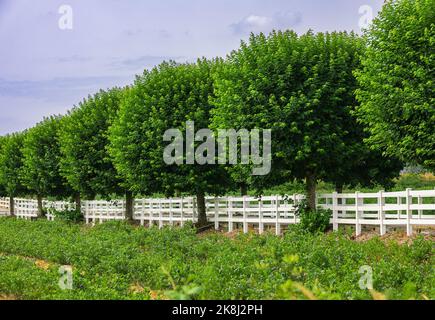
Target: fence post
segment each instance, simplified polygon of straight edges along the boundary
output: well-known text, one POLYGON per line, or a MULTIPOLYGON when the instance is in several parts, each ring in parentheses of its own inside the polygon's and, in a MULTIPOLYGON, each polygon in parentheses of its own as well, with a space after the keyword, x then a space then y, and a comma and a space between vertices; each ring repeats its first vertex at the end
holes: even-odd
POLYGON ((410 194, 410 191, 413 189, 407 188, 406 191, 406 205, 407 225, 406 223, 407 236, 411 236, 413 231, 412 230, 411 220, 412 216, 411 206, 412 202, 412 198, 410 194))
POLYGON ((149 215, 148 213, 149 219, 149 228, 153 227, 154 223, 153 216, 154 218, 154 204, 155 204, 154 200, 150 199, 149 202, 149 215))
POLYGON ((246 196, 243 196, 243 231, 244 233, 248 233, 247 215, 246 210, 246 196))
POLYGON ((332 204, 333 208, 333 231, 338 231, 338 194, 337 192, 333 192, 332 204))
POLYGON ((93 213, 91 205, 91 202, 89 200, 85 203, 87 203, 86 207, 87 209, 87 214, 89 215, 91 224, 94 226, 96 223, 96 219, 93 213))
POLYGON ((170 224, 172 228, 173 226, 173 200, 174 199, 170 198, 169 203, 169 214, 170 224))
POLYGON ((215 212, 215 230, 219 230, 219 204, 218 199, 216 196, 214 200, 215 212))
MULTIPOLYGON (((105 204, 104 205, 105 210, 102 211, 105 211, 106 216, 107 216, 108 210, 108 205, 107 203, 105 204)), ((100 212, 99 217, 99 223, 102 224, 103 222, 102 215, 100 212)), ((97 209, 99 207, 101 207, 97 205, 97 209)))
POLYGON ((181 197, 181 203, 180 207, 181 211, 181 222, 180 224, 182 228, 184 225, 184 199, 185 198, 181 197))
POLYGON ((275 204, 276 204, 276 235, 279 236, 281 232, 280 227, 280 222, 279 203, 279 196, 276 196, 275 204))
POLYGON ((86 222, 86 224, 89 224, 90 222, 88 211, 88 203, 87 201, 83 201, 85 209, 84 207, 84 214, 86 222))
POLYGON ((159 199, 159 229, 162 229, 163 227, 163 214, 162 209, 163 211, 162 205, 162 201, 163 200, 159 199))
POLYGON ((380 234, 381 236, 385 235, 386 231, 386 227, 384 223, 385 216, 384 209, 385 200, 383 194, 384 191, 382 189, 378 194, 378 201, 379 209, 378 216, 380 223, 380 234))
POLYGON ((359 205, 360 205, 359 192, 357 192, 359 191, 355 192, 355 215, 356 225, 355 224, 356 231, 356 236, 359 236, 361 233, 361 227, 359 219, 360 218, 359 205))
POLYGON ((259 202, 259 234, 263 234, 264 230, 263 218, 262 205, 262 197, 260 197, 259 202))
POLYGON ((298 202, 297 204, 298 199, 297 201, 297 195, 295 194, 294 193, 292 197, 293 199, 293 212, 294 224, 298 223, 297 222, 297 218, 296 213, 298 202))
MULTIPOLYGON (((422 205, 423 203, 423 198, 420 196, 418 196, 418 205, 422 205)), ((418 212, 418 219, 421 219, 422 217, 423 210, 419 209, 418 212)))
POLYGON ((192 197, 192 201, 193 215, 193 223, 195 223, 196 213, 196 197, 192 197))
POLYGON ((145 212, 145 199, 142 199, 141 202, 140 218, 140 222, 141 226, 145 226, 144 225, 145 218, 144 220, 145 212))
POLYGON ((233 230, 233 216, 232 205, 232 201, 231 197, 229 197, 227 198, 228 204, 228 232, 232 232, 233 230))
MULTIPOLYGON (((401 206, 402 202, 401 204, 401 198, 399 195, 397 198, 397 205, 400 206, 401 206)), ((397 219, 400 220, 401 218, 401 209, 397 210, 397 215, 398 215, 397 219)))

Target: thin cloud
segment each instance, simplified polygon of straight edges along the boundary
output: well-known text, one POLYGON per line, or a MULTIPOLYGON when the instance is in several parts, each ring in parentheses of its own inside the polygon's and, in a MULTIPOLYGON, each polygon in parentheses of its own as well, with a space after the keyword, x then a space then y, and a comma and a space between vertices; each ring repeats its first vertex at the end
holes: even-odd
POLYGON ((33 81, 13 81, 2 79, 0 77, 0 97, 30 97, 38 99, 47 99, 48 96, 52 100, 60 99, 66 95, 66 91, 70 96, 79 93, 85 96, 92 93, 97 88, 108 88, 119 85, 125 85, 126 81, 133 77, 97 76, 95 77, 76 77, 54 78, 49 80, 33 81))
POLYGON ((250 32, 257 33, 261 32, 266 33, 271 31, 274 29, 287 29, 294 28, 302 22, 302 16, 300 13, 287 11, 288 12, 281 12, 277 13, 272 16, 249 15, 238 22, 230 25, 230 27, 235 35, 246 35, 252 33, 250 32))
POLYGON ((173 60, 178 62, 188 59, 183 56, 160 56, 146 55, 131 59, 125 59, 112 62, 110 66, 117 68, 123 68, 123 69, 127 68, 132 69, 143 68, 143 69, 152 67, 159 64, 164 61, 173 60))
POLYGON ((55 61, 61 63, 79 63, 88 62, 93 60, 93 58, 87 56, 73 55, 71 56, 61 57, 55 58, 55 61))

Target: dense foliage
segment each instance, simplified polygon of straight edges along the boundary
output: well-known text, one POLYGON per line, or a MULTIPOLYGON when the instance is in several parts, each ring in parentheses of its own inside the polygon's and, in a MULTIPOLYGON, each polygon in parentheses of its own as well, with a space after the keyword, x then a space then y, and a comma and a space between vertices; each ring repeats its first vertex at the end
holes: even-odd
MULTIPOLYGON (((357 85, 353 72, 360 64, 359 58, 364 48, 361 41, 355 34, 339 33, 314 34, 310 32, 301 36, 291 31, 272 33, 268 36, 262 35, 251 35, 248 43, 242 43, 241 48, 231 54, 226 64, 215 73, 216 95, 213 123, 216 128, 231 128, 242 129, 264 128, 272 129, 272 151, 273 157, 272 174, 264 178, 266 184, 275 185, 285 179, 305 179, 307 185, 308 203, 311 208, 315 209, 315 186, 318 178, 334 182, 338 185, 356 182, 371 183, 379 177, 384 176, 390 179, 399 172, 400 164, 391 165, 379 154, 373 155, 363 143, 363 130, 352 114, 357 104, 354 93, 357 85), (377 169, 380 162, 384 166, 382 170, 370 171, 370 165, 377 169), (378 161, 367 161, 373 157, 378 161)), ((262 181, 255 181, 255 185, 260 186, 262 181)))
POLYGON ((108 140, 108 129, 116 117, 119 106, 122 93, 120 89, 116 88, 108 91, 101 91, 85 100, 77 107, 72 110, 67 116, 62 119, 60 134, 61 151, 62 153, 61 162, 61 170, 63 175, 67 178, 68 182, 76 191, 85 196, 92 197, 99 195, 106 196, 111 194, 122 193, 121 182, 118 178, 117 173, 113 166, 107 150, 108 140))
POLYGON ((69 196, 71 191, 67 186, 66 179, 61 176, 60 171, 60 145, 58 137, 61 117, 50 117, 28 130, 24 138, 22 149, 23 159, 23 165, 19 175, 22 182, 28 189, 32 193, 38 196, 40 215, 42 208, 42 197, 55 196, 61 197, 69 196))
POLYGON ((329 226, 330 210, 315 210, 316 186, 324 191, 372 188, 434 188, 434 176, 409 174, 395 180, 404 163, 435 169, 434 47, 435 31, 435 0, 398 0, 388 1, 364 38, 343 32, 298 35, 292 31, 275 31, 268 35, 253 35, 224 60, 199 60, 195 63, 165 62, 137 77, 132 86, 101 91, 85 99, 64 117, 50 117, 29 130, 0 137, 0 196, 10 197, 10 211, 14 212, 14 197, 36 195, 42 213, 42 197, 76 196, 76 205, 61 211, 49 209, 57 221, 20 221, 8 218, 0 218, 0 298, 5 294, 18 298, 53 299, 286 299, 290 298, 359 299, 382 297, 393 299, 435 299, 433 241, 420 237, 404 245, 377 239, 357 243, 344 233, 324 233, 329 226), (167 196, 196 195, 199 224, 206 224, 205 195, 240 191, 244 194, 253 194, 288 194, 306 192, 309 201, 297 210, 302 222, 281 237, 253 234, 229 236, 213 233, 198 236, 191 226, 175 229, 137 228, 127 223, 111 222, 93 228, 81 225, 80 199, 126 195, 126 217, 132 219, 134 194, 167 196), (220 129, 272 129, 272 172, 265 176, 252 176, 252 163, 240 165, 189 163, 188 157, 205 156, 205 150, 194 151, 210 131, 220 129), (61 290, 58 285, 60 265, 71 265, 74 272, 73 290, 61 290), (359 289, 360 269, 369 265, 374 271, 374 292, 359 289), (168 144, 182 140, 182 150, 173 148, 175 163, 168 165, 164 160, 168 144), (187 127, 192 120, 198 132, 191 145, 184 140, 187 127))
POLYGON ((399 0, 387 2, 366 35, 367 41, 367 47, 362 64, 362 68, 357 74, 359 82, 358 98, 361 102, 361 106, 358 110, 358 115, 363 123, 368 127, 370 134, 369 141, 373 147, 382 148, 388 154, 400 157, 403 161, 421 164, 435 171, 435 98, 434 94, 435 64, 435 0, 399 0))
POLYGON ((318 233, 324 233, 330 226, 330 220, 332 217, 332 211, 329 209, 317 208, 314 210, 310 208, 305 201, 301 201, 301 202, 297 204, 295 215, 300 218, 300 223, 295 227, 303 232, 307 232, 315 234, 318 233))
MULTIPOLYGON (((206 193, 218 194, 225 189, 226 172, 219 165, 209 164, 188 163, 187 158, 195 155, 184 150, 188 150, 186 132, 187 121, 194 121, 194 126, 198 129, 208 129, 210 121, 210 114, 212 107, 209 102, 209 98, 213 93, 213 80, 210 73, 219 61, 198 60, 196 64, 188 64, 164 63, 137 78, 134 85, 129 91, 122 103, 118 119, 111 129, 111 152, 117 169, 136 192, 147 193, 158 191, 171 195, 180 192, 196 195, 197 199, 200 223, 206 222, 204 197, 206 193), (163 157, 165 148, 170 144, 162 138, 168 129, 179 130, 180 136, 170 137, 172 143, 181 138, 182 151, 175 155, 180 163, 166 164, 163 157)), ((196 140, 193 145, 198 146, 200 141, 196 140)))
MULTIPOLYGON (((54 116, 30 129, 25 140, 22 133, 0 137, 0 194, 13 197, 18 194, 53 196, 74 193, 80 206, 80 195, 90 198, 126 194, 126 216, 131 219, 134 194, 196 195, 201 222, 205 220, 204 195, 232 192, 238 187, 243 195, 251 188, 257 196, 284 184, 304 182, 310 208, 315 210, 315 196, 317 183, 332 184, 338 192, 347 187, 391 187, 404 163, 422 165, 433 170, 435 155, 435 121, 433 89, 434 67, 434 22, 435 2, 431 0, 400 0, 386 2, 381 12, 363 38, 347 32, 317 33, 310 31, 300 36, 291 30, 253 35, 226 58, 209 61, 202 59, 194 63, 165 62, 137 77, 133 85, 124 89, 114 88, 88 97, 60 120, 54 116), (196 129, 272 130, 272 171, 265 176, 252 176, 252 163, 238 165, 190 163, 186 159, 192 146, 183 141, 183 150, 173 149, 177 159, 171 166, 163 161, 165 147, 183 137, 188 121, 194 121, 196 129), (180 130, 181 136, 175 136, 163 138, 167 129, 180 130), (72 190, 65 190, 65 180, 72 190)), ((193 146, 203 144, 205 131, 200 131, 194 138, 193 146)), ((196 150, 195 155, 205 155, 205 150, 196 150)))
POLYGON ((69 207, 62 210, 58 210, 54 208, 50 208, 47 210, 49 214, 53 215, 53 217, 57 220, 76 223, 83 222, 84 218, 83 214, 80 209, 76 209, 75 207, 69 207))
POLYGON ((435 280, 433 270, 434 259, 432 242, 417 238, 409 246, 383 242, 377 238, 361 243, 354 242, 344 234, 312 235, 291 230, 283 238, 270 235, 238 235, 233 240, 221 234, 196 235, 194 229, 153 229, 135 228, 126 224, 111 222, 91 228, 78 225, 43 221, 33 222, 2 218, 0 224, 0 292, 20 298, 53 299, 162 299, 166 297, 177 298, 214 299, 306 299, 311 296, 301 286, 318 298, 327 299, 372 299, 370 292, 359 288, 360 267, 366 265, 373 268, 374 289, 390 299, 421 299, 434 297, 435 280), (73 290, 59 290, 59 265, 71 265, 73 269, 73 290))
POLYGON ((14 197, 23 193, 27 192, 27 190, 19 178, 23 163, 23 155, 22 150, 25 133, 14 133, 1 138, 0 142, 1 146, 0 161, 0 183, 6 195, 10 197, 14 197))

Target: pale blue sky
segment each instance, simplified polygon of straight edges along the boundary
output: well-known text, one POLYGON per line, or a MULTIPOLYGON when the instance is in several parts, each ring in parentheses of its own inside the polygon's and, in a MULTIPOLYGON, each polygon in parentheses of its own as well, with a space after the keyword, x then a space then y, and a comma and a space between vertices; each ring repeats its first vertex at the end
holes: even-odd
POLYGON ((21 130, 31 126, 47 115, 62 113, 71 108, 86 96, 104 88, 131 83, 135 75, 165 60, 190 61, 202 56, 210 57, 224 56, 239 45, 241 39, 245 39, 250 32, 268 32, 273 29, 293 29, 300 34, 310 29, 318 31, 352 30, 359 33, 360 5, 371 5, 375 14, 382 6, 383 0, 165 0, 0 0, 0 134, 21 130), (73 10, 73 30, 61 30, 57 24, 62 15, 58 13, 60 5, 70 5, 73 10))

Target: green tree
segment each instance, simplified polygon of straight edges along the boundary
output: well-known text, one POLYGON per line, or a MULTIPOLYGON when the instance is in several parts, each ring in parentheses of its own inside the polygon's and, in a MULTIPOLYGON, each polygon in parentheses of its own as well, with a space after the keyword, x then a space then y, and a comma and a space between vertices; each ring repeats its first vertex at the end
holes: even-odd
MULTIPOLYGON (((228 178, 224 168, 218 165, 187 164, 186 156, 191 155, 186 152, 179 154, 179 164, 166 164, 163 157, 165 149, 170 143, 163 140, 164 133, 169 129, 179 130, 185 132, 188 121, 194 121, 195 128, 200 129, 209 128, 212 105, 209 104, 209 96, 213 94, 213 82, 211 74, 218 61, 212 62, 200 59, 196 64, 177 64, 173 62, 166 62, 138 77, 122 104, 118 119, 111 129, 111 151, 116 168, 137 193, 148 194, 158 191, 170 196, 178 192, 182 192, 196 195, 197 201, 199 224, 206 224, 205 193, 219 194, 227 188, 228 178)), ((187 141, 182 148, 186 149, 187 141)))
POLYGON ((359 38, 355 34, 339 33, 314 34, 310 32, 300 37, 292 31, 278 31, 266 36, 262 34, 251 36, 248 43, 243 42, 240 48, 228 57, 228 62, 215 73, 216 93, 213 127, 221 128, 251 129, 255 128, 272 129, 272 171, 269 176, 255 178, 263 181, 266 185, 282 183, 284 179, 305 179, 309 206, 314 209, 316 181, 328 177, 346 158, 349 146, 346 139, 350 130, 349 125, 357 125, 350 113, 357 106, 354 92, 357 86, 353 71, 360 65, 359 57, 363 47, 359 38))
POLYGON ((349 152, 346 157, 349 160, 344 160, 341 166, 332 171, 330 175, 323 178, 324 181, 334 183, 337 192, 341 193, 344 186, 350 187, 363 186, 361 187, 371 188, 380 185, 387 189, 388 189, 394 186, 394 178, 399 177, 400 173, 404 166, 403 162, 393 157, 384 156, 380 151, 368 149, 370 148, 363 143, 354 150, 356 152, 349 152))
POLYGON ((367 140, 374 148, 382 148, 386 154, 401 158, 405 162, 423 165, 433 171, 435 167, 435 104, 434 90, 435 68, 435 0, 398 0, 386 2, 382 10, 366 33, 367 49, 362 62, 362 69, 356 73, 360 86, 356 96, 362 104, 357 110, 360 121, 366 125, 371 135, 367 140))
POLYGON ((15 215, 14 206, 14 197, 24 194, 28 191, 21 182, 19 175, 22 169, 23 161, 22 149, 25 132, 21 133, 15 133, 4 136, 0 141, 1 145, 0 160, 0 185, 2 185, 5 193, 10 199, 10 214, 15 215))
POLYGON ((108 130, 117 115, 123 93, 123 89, 115 88, 108 91, 102 90, 93 96, 88 97, 64 117, 61 122, 62 128, 59 135, 61 150, 61 172, 73 189, 81 195, 92 199, 98 195, 106 197, 116 194, 125 194, 127 203, 126 217, 132 220, 132 206, 133 200, 131 192, 122 183, 113 165, 108 152, 108 130))
POLYGON ((347 134, 343 137, 343 141, 346 147, 342 156, 339 164, 332 168, 328 168, 328 173, 323 180, 334 184, 337 192, 341 192, 343 186, 352 187, 360 186, 370 188, 380 185, 387 189, 394 185, 394 178, 397 178, 404 166, 404 163, 395 157, 384 155, 381 149, 375 148, 371 148, 364 140, 369 136, 365 131, 365 127, 357 121, 354 110, 346 119, 342 120, 347 122, 343 123, 347 130, 347 134))
POLYGON ((23 157, 23 165, 21 169, 20 176, 23 185, 25 185, 29 191, 37 195, 38 203, 39 215, 43 214, 42 200, 44 196, 68 196, 70 191, 67 187, 67 182, 60 174, 60 145, 58 137, 61 118, 58 116, 53 116, 45 119, 34 127, 28 130, 24 138, 22 151, 23 157))

